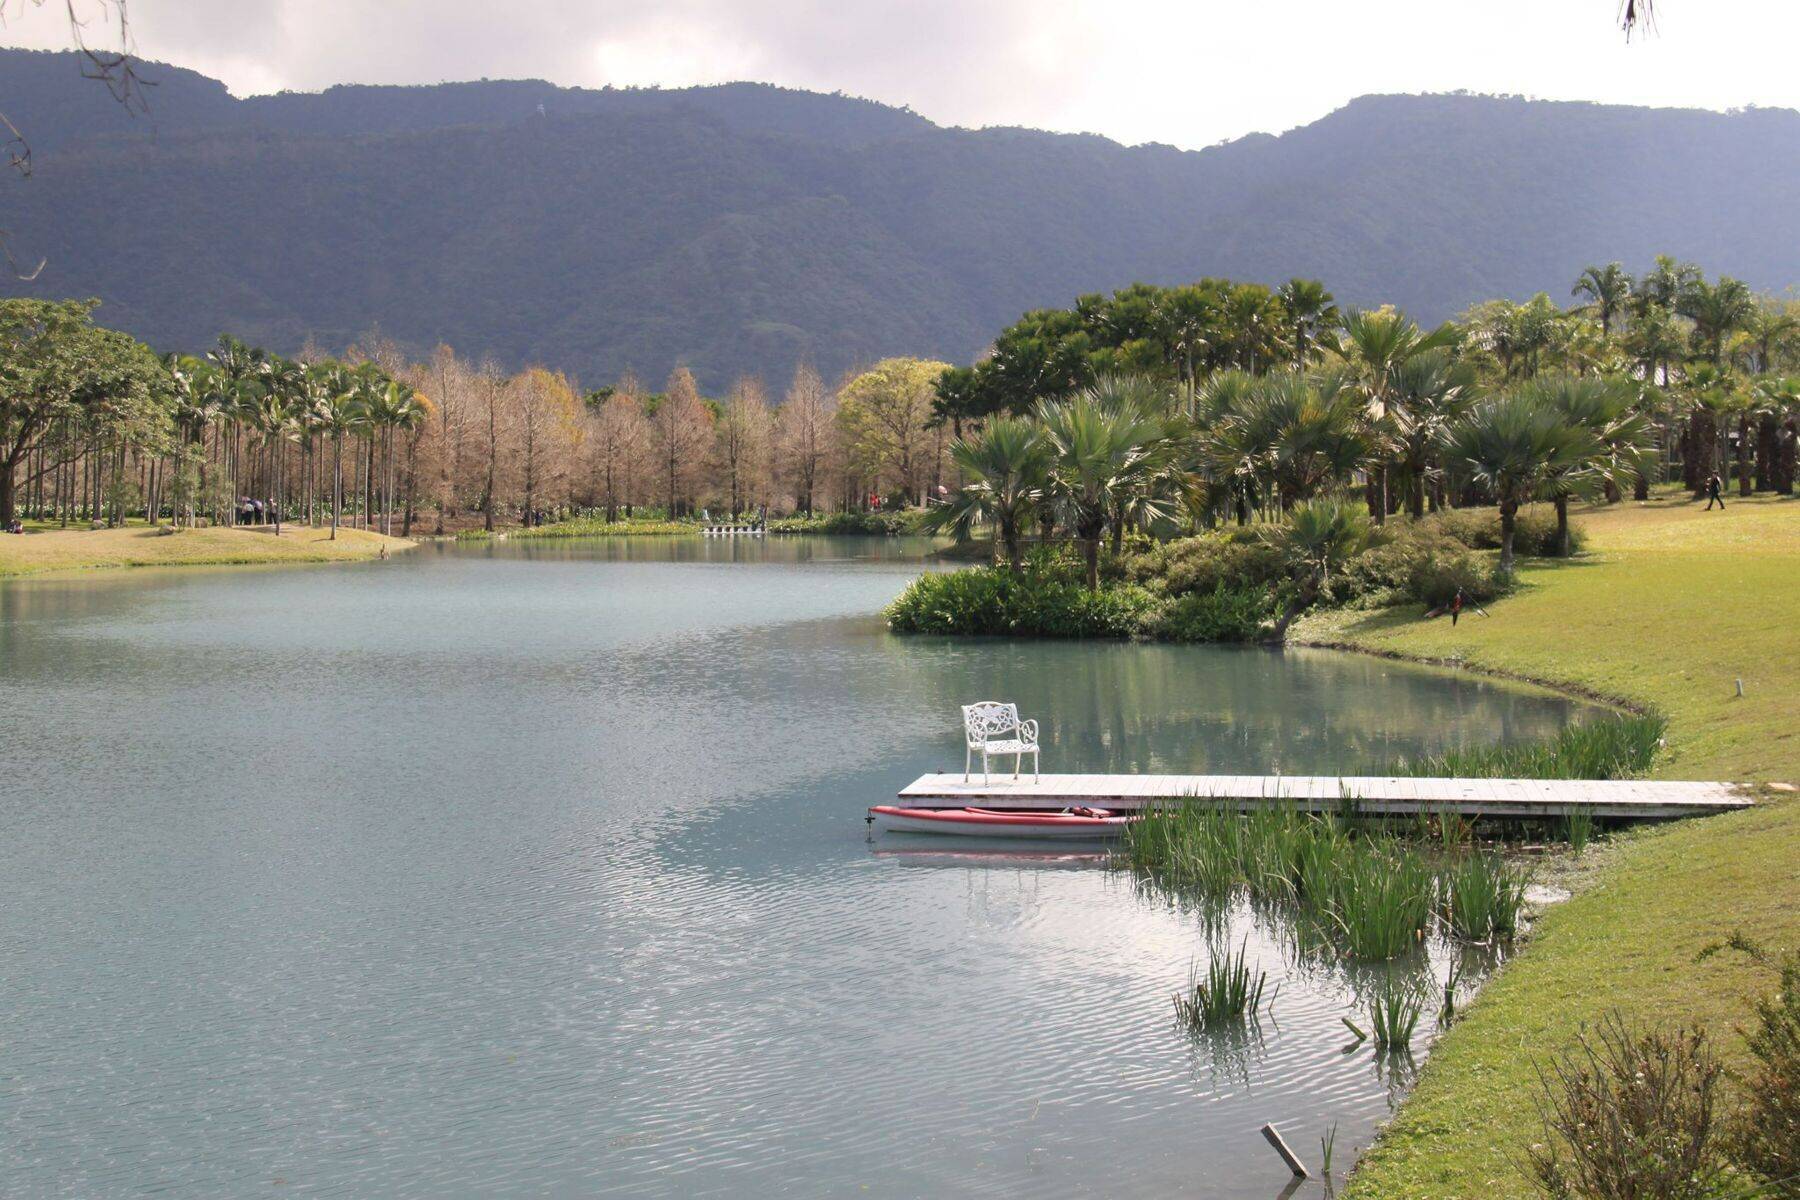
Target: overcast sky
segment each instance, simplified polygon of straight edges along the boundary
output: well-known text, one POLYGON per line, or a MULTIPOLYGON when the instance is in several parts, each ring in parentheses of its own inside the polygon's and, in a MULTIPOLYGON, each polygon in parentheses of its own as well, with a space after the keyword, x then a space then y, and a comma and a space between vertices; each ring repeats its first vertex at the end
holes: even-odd
MULTIPOLYGON (((1800 35, 1800 7, 1789 0, 1658 0, 1657 32, 1628 44, 1616 25, 1618 0, 910 0, 129 0, 136 51, 223 79, 236 94, 322 87, 341 82, 412 83, 479 78, 542 78, 566 85, 679 85, 748 79, 907 104, 941 124, 1013 124, 1196 147, 1255 131, 1275 132, 1308 122, 1362 93, 1466 90, 1668 106, 1800 106, 1800 73, 1792 63, 1800 35)), ((7 19, 0 42, 44 48, 70 45, 64 1, 0 0, 7 19)), ((88 40, 102 45, 108 32, 95 21, 88 40)), ((75 0, 97 15, 104 0, 75 0)))

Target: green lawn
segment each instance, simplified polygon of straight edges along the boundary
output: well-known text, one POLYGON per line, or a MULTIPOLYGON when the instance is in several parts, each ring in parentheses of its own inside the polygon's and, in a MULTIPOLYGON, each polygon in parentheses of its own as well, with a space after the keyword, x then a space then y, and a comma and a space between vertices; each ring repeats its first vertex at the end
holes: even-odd
POLYGON ((102 530, 31 528, 23 535, 0 534, 0 578, 58 571, 108 567, 320 562, 367 559, 413 547, 413 542, 368 531, 340 528, 336 541, 330 540, 329 529, 288 524, 277 539, 271 526, 184 529, 172 534, 142 525, 102 530))
MULTIPOLYGON (((1734 1056, 1751 995, 1771 989, 1771 977, 1732 954, 1694 963, 1700 948, 1739 928, 1778 947, 1800 947, 1800 801, 1785 790, 1766 789, 1756 810, 1650 828, 1622 836, 1575 898, 1544 913, 1524 951, 1492 979, 1466 1014, 1434 1048, 1419 1085, 1354 1175, 1352 1198, 1533 1196, 1518 1168, 1519 1153, 1540 1131, 1532 1103, 1535 1063, 1568 1043, 1580 1026, 1614 1008, 1641 1020, 1699 1022, 1734 1056)), ((1325 614, 1302 627, 1302 639, 1440 661, 1567 686, 1665 713, 1670 718, 1669 749, 1658 763, 1659 776, 1790 784, 1800 778, 1800 501, 1731 498, 1722 514, 1673 496, 1583 513, 1590 550, 1572 563, 1528 563, 1519 593, 1454 626, 1407 611, 1325 614)))

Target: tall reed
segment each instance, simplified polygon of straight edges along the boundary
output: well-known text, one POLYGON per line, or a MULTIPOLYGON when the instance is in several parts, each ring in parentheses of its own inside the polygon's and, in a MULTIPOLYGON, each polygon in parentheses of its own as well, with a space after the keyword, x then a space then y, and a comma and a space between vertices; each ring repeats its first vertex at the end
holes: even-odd
POLYGON ((1409 1049, 1411 1040, 1422 1013, 1423 1002, 1414 990, 1394 985, 1391 980, 1381 993, 1371 999, 1369 1013, 1374 1039, 1378 1050, 1386 1052, 1399 1052, 1409 1049))
POLYGON ((1431 756, 1397 762, 1390 767, 1389 774, 1413 776, 1560 779, 1620 779, 1640 775, 1649 769, 1666 733, 1667 720, 1658 713, 1613 715, 1564 727, 1555 738, 1539 743, 1466 747, 1431 756))
MULTIPOLYGON (((1187 990, 1173 998, 1177 1023, 1191 1033, 1199 1034, 1252 1017, 1265 1006, 1266 972, 1251 969, 1246 960, 1247 938, 1234 955, 1226 948, 1216 948, 1210 957, 1205 974, 1191 973, 1187 990)), ((1272 1002, 1274 994, 1269 992, 1268 1001, 1272 1002)))
POLYGON ((1456 936, 1469 941, 1485 941, 1498 936, 1509 936, 1517 931, 1525 902, 1524 897, 1529 877, 1524 870, 1511 866, 1497 855, 1477 852, 1451 863, 1439 878, 1439 902, 1445 921, 1456 936))

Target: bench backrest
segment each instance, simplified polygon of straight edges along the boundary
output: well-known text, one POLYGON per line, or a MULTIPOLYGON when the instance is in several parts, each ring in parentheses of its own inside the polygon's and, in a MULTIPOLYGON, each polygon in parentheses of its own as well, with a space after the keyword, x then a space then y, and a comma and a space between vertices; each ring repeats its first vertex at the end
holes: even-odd
POLYGON ((978 746, 987 740, 1017 731, 1021 725, 1016 704, 999 702, 980 702, 975 704, 962 706, 966 738, 969 745, 978 746))

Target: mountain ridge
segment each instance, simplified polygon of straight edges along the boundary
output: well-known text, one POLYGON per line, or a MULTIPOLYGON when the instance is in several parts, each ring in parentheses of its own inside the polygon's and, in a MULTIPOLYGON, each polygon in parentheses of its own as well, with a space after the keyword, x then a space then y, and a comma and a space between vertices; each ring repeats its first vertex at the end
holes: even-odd
POLYGON ((1665 251, 1776 291, 1800 280, 1800 113, 1764 108, 1734 114, 1466 95, 1360 97, 1309 125, 1192 151, 1044 131, 942 127, 904 108, 759 84, 640 91, 563 89, 537 81, 470 82, 415 89, 359 86, 240 99, 198 73, 150 66, 154 130, 136 125, 69 61, 0 50, 0 105, 36 146, 34 179, 8 181, 2 211, 23 254, 51 261, 37 282, 0 281, 3 295, 100 295, 102 318, 165 348, 199 349, 225 329, 290 353, 309 336, 335 349, 376 325, 419 353, 441 340, 509 367, 538 362, 602 383, 628 368, 654 383, 679 362, 716 392, 742 371, 779 386, 803 358, 830 374, 896 352, 967 361, 1021 311, 1131 284, 1223 275, 1274 284, 1294 274, 1322 278, 1344 304, 1395 303, 1430 321, 1480 300, 1547 290, 1561 300, 1583 264, 1618 259, 1635 269, 1665 251))

